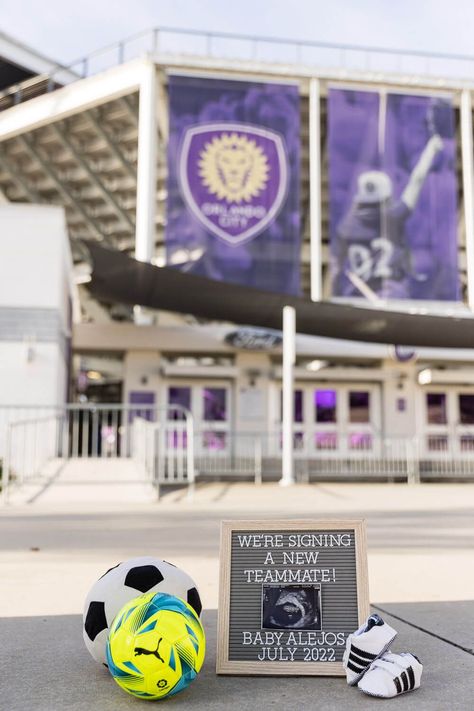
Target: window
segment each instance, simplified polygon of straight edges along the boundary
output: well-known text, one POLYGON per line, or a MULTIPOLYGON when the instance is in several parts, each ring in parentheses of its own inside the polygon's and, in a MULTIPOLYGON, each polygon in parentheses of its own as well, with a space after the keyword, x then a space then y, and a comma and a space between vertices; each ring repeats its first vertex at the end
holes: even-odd
POLYGON ((225 422, 227 419, 227 392, 225 388, 203 388, 203 419, 206 421, 211 421, 216 422, 220 421, 225 422))
POLYGON ((372 449, 372 435, 369 433, 352 433, 349 437, 349 448, 352 450, 362 450, 366 451, 372 449))
POLYGON ((332 389, 325 389, 323 390, 318 390, 314 391, 315 421, 319 423, 336 423, 337 392, 332 389))
MULTIPOLYGON (((298 389, 294 391, 293 419, 294 423, 302 423, 304 419, 304 394, 302 390, 298 389)), ((282 421, 283 406, 282 395, 282 391, 280 391, 280 421, 282 421)))
POLYGON ((225 450, 227 441, 227 436, 226 432, 205 431, 203 434, 203 448, 208 450, 215 451, 221 451, 225 450))
MULTIPOLYGON (((303 432, 293 432, 293 449, 296 451, 300 451, 304 450, 304 440, 305 436, 303 432)), ((280 431, 279 438, 279 446, 281 450, 283 446, 283 435, 280 431)))
POLYGON ((168 405, 178 405, 190 409, 191 407, 191 387, 170 387, 168 391, 168 405))
POLYGON ((465 424, 474 424, 474 394, 459 394, 459 403, 460 423, 464 425, 465 424))
POLYGON ((470 451, 468 452, 473 452, 474 450, 474 435, 462 435, 460 438, 460 445, 461 451, 465 452, 470 451))
POLYGON ((427 442, 428 450, 433 452, 440 451, 448 451, 448 437, 445 435, 428 435, 427 442))
POLYGON ((295 432, 293 435, 293 446, 294 450, 299 451, 303 450, 304 448, 304 433, 300 432, 295 432))
POLYGON ((315 448, 318 450, 337 450, 337 434, 329 432, 316 432, 315 435, 315 448))
POLYGON ((349 423, 370 423, 370 393, 366 391, 349 391, 349 423))
POLYGON ((442 425, 447 423, 446 393, 438 393, 428 392, 426 395, 427 419, 429 424, 442 425))
MULTIPOLYGON (((190 411, 191 407, 191 387, 173 386, 168 388, 168 406, 176 406, 183 407, 190 411)), ((177 409, 171 407, 167 414, 169 420, 180 420, 184 419, 184 414, 177 409)))

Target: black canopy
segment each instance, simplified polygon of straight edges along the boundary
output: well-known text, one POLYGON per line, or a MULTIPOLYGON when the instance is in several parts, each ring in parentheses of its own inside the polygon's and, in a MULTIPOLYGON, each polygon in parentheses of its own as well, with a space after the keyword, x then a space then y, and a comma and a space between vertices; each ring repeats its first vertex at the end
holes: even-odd
POLYGON ((237 324, 282 329, 282 309, 286 304, 295 307, 297 332, 306 334, 341 339, 422 347, 459 348, 474 348, 474 318, 461 316, 440 316, 413 314, 327 302, 313 302, 309 300, 217 281, 185 273, 173 268, 155 266, 132 259, 122 252, 107 249, 95 243, 88 242, 87 246, 92 257, 93 269, 90 290, 100 300, 112 303, 117 302, 194 315, 212 320, 230 321, 237 324))

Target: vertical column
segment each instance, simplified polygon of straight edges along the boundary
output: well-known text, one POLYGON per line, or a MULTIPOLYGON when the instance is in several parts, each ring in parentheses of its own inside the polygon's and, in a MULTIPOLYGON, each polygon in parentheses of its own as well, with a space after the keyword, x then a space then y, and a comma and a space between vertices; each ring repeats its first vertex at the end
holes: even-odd
POLYGON ((295 483, 293 451, 293 369, 295 361, 295 345, 296 329, 295 308, 286 305, 283 309, 283 357, 282 388, 283 392, 282 413, 282 477, 280 480, 280 485, 285 486, 289 486, 295 483))
POLYGON ((138 149, 137 166, 137 183, 135 257, 138 261, 150 262, 154 251, 155 229, 156 191, 157 132, 156 91, 156 73, 154 61, 147 61, 143 69, 143 73, 139 91, 138 149))
POLYGON ((472 106, 471 92, 467 89, 463 89, 461 96, 461 137, 463 180, 464 210, 465 218, 465 234, 467 269, 468 295, 468 304, 471 309, 474 309, 474 168, 472 106))
POLYGON ((321 162, 320 139, 320 84, 318 79, 314 78, 310 80, 309 95, 309 154, 310 188, 310 255, 311 301, 319 301, 322 296, 322 277, 321 236, 321 162))

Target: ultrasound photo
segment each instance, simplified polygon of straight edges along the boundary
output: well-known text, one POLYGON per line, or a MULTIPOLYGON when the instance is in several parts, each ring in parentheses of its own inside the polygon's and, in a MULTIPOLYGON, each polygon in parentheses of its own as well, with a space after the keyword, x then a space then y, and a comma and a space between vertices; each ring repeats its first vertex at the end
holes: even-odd
POLYGON ((262 589, 262 628, 297 630, 322 630, 321 600, 321 585, 264 585, 262 589))

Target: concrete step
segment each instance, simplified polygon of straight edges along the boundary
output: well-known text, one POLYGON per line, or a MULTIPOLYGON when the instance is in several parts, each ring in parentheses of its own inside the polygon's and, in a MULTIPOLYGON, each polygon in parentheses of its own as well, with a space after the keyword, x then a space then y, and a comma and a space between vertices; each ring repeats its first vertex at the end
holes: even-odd
POLYGON ((149 503, 156 495, 149 482, 144 479, 143 473, 131 458, 74 458, 67 460, 55 460, 48 463, 39 475, 20 488, 13 487, 9 499, 9 504, 34 504, 57 505, 80 504, 94 506, 102 504, 149 503))

